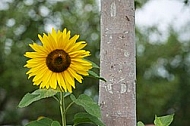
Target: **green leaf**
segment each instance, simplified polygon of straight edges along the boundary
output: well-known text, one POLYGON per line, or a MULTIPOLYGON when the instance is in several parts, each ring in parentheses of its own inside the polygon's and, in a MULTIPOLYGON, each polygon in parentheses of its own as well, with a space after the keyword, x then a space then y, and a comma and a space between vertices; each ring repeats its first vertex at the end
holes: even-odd
POLYGON ((61 126, 61 124, 57 121, 53 121, 51 124, 51 126, 61 126))
POLYGON ((170 115, 160 117, 157 117, 155 114, 155 118, 154 123, 156 126, 169 126, 173 120, 173 118, 174 114, 170 115))
POLYGON ((92 67, 95 68, 100 69, 100 67, 96 64, 94 62, 90 61, 92 63, 92 67))
POLYGON ((70 96, 71 100, 77 104, 78 105, 82 106, 86 111, 87 112, 93 116, 98 117, 96 118, 100 118, 101 116, 100 108, 98 104, 93 101, 90 97, 84 94, 81 94, 78 98, 77 100, 76 98, 72 93, 70 96))
POLYGON ((140 120, 137 124, 137 126, 145 126, 140 120))
POLYGON ((53 96, 58 92, 57 90, 49 89, 39 89, 37 90, 32 93, 28 93, 23 97, 18 106, 18 107, 23 108, 21 107, 25 107, 36 101, 40 100, 41 99, 53 96))
POLYGON ((98 118, 87 113, 80 112, 82 113, 77 113, 74 117, 74 126, 79 124, 86 123, 93 123, 99 126, 105 126, 102 121, 98 118))
POLYGON ((84 60, 86 60, 92 64, 92 68, 95 68, 100 69, 100 67, 95 63, 87 59, 84 60))
POLYGON ((90 71, 88 71, 89 75, 91 75, 93 77, 97 78, 106 82, 106 80, 98 75, 93 71, 88 70, 90 71))
POLYGON ((71 94, 70 92, 66 92, 64 95, 64 99, 65 98, 71 94))
POLYGON ((44 117, 42 118, 41 119, 29 122, 26 126, 51 126, 51 125, 53 121, 54 120, 44 117))

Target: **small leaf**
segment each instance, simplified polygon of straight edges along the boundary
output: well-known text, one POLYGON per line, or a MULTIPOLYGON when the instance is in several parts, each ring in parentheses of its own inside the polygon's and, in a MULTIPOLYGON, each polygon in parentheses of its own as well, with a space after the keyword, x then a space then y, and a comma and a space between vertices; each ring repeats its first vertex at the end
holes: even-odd
POLYGON ((100 67, 95 63, 87 59, 84 60, 86 60, 92 64, 92 68, 96 68, 99 69, 100 67))
POLYGON ((173 118, 174 114, 170 115, 160 117, 157 117, 155 114, 155 118, 154 123, 156 126, 169 126, 173 120, 173 118))
POLYGON ((26 126, 51 126, 51 124, 53 121, 54 120, 44 117, 42 118, 41 119, 29 122, 26 126))
POLYGON ((39 89, 37 90, 32 93, 28 93, 23 97, 18 106, 18 107, 23 108, 21 107, 25 107, 36 101, 40 100, 41 99, 53 96, 58 92, 57 90, 49 89, 39 89))
POLYGON ((53 121, 51 124, 51 126, 61 126, 61 124, 57 121, 53 121))
POLYGON ((137 124, 137 126, 145 126, 140 120, 137 124))
POLYGON ((96 118, 100 118, 101 116, 100 108, 98 104, 93 101, 90 97, 84 94, 81 94, 78 98, 77 100, 73 94, 70 95, 71 100, 77 104, 78 105, 82 106, 86 111, 87 112, 93 116, 98 117, 96 118))
POLYGON ((70 92, 66 92, 64 95, 64 99, 65 98, 71 94, 70 92))
POLYGON ((103 78, 99 76, 93 71, 88 70, 90 71, 88 71, 89 75, 91 75, 93 77, 97 78, 106 82, 107 81, 103 78))
POLYGON ((90 61, 92 64, 93 69, 94 68, 99 68, 97 69, 101 68, 96 64, 94 62, 90 61))
POLYGON ((98 118, 87 113, 80 112, 82 113, 77 113, 74 117, 74 125, 76 125, 84 123, 93 123, 99 126, 105 126, 102 121, 98 118))

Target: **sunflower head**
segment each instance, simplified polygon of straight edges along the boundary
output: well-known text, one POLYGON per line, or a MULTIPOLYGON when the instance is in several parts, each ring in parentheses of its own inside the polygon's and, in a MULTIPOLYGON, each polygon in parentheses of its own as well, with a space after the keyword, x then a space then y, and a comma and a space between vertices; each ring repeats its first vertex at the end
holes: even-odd
POLYGON ((25 55, 26 57, 30 58, 25 66, 25 67, 29 68, 29 70, 26 74, 30 75, 29 76, 28 78, 34 76, 32 82, 33 80, 34 85, 39 85, 41 89, 42 88, 46 88, 59 89, 62 91, 67 92, 72 92, 72 88, 75 88, 75 80, 76 80, 80 83, 82 83, 83 76, 87 76, 88 74, 88 70, 92 68, 92 64, 88 61, 84 59, 86 57, 90 55, 90 52, 82 49, 86 46, 86 42, 82 41, 76 42, 79 37, 79 35, 75 35, 72 37, 70 37, 70 32, 65 29, 61 32, 62 31, 57 31, 57 32, 53 29, 52 28, 52 32, 48 34, 43 34, 43 36, 39 35, 38 36, 42 44, 41 45, 35 44, 37 43, 29 44, 29 46, 35 51, 33 52, 26 52, 25 55))

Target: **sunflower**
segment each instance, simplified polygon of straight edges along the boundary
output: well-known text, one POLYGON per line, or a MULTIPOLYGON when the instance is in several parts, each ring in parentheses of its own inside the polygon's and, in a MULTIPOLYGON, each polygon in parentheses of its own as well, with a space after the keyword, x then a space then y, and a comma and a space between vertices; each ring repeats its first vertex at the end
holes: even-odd
POLYGON ((88 61, 84 59, 86 57, 90 55, 90 52, 82 49, 87 45, 85 41, 76 42, 79 37, 79 35, 75 35, 72 37, 70 37, 70 31, 65 30, 64 28, 63 32, 60 31, 56 32, 55 29, 52 29, 52 32, 47 35, 44 32, 43 36, 39 35, 38 36, 42 44, 43 45, 39 45, 35 43, 28 45, 35 51, 33 52, 26 52, 25 55, 26 57, 30 58, 27 62, 25 66, 25 67, 29 68, 29 71, 25 74, 29 74, 28 78, 34 76, 32 80, 34 85, 38 85, 40 88, 53 89, 60 89, 61 91, 68 92, 72 92, 72 88, 75 88, 75 79, 80 83, 82 83, 83 77, 81 76, 87 76, 88 74, 88 70, 92 68, 92 64, 88 61))

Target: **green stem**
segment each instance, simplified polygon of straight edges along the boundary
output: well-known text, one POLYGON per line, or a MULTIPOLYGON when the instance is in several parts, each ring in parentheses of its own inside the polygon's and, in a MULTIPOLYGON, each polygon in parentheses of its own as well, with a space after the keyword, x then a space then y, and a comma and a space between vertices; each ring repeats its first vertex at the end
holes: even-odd
POLYGON ((66 126, 66 117, 65 106, 64 99, 64 95, 61 91, 60 94, 60 106, 61 116, 62 122, 62 126, 66 126))
POLYGON ((65 114, 66 113, 68 109, 69 109, 72 104, 74 104, 74 102, 71 102, 67 107, 65 110, 65 114))
POLYGON ((59 99, 55 96, 53 96, 54 99, 58 102, 59 102, 59 99))

